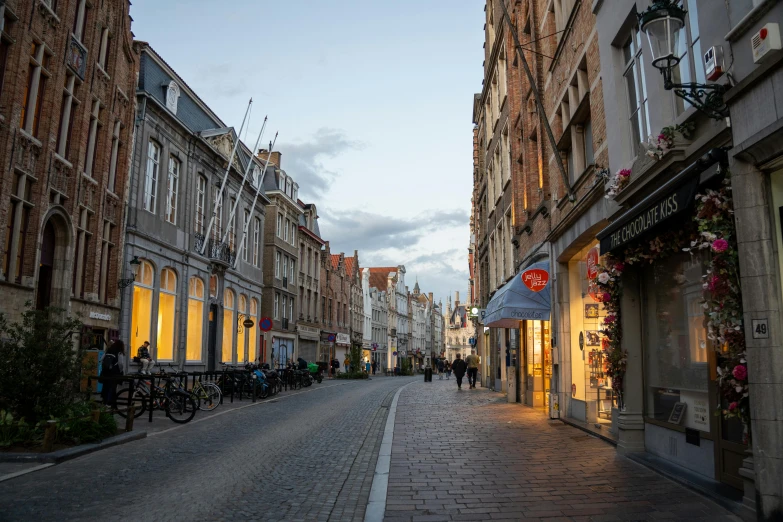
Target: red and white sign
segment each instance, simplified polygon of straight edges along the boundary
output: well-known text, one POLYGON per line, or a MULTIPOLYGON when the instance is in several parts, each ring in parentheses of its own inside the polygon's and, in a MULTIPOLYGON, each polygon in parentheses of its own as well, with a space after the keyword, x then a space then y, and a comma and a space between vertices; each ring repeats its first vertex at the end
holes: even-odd
POLYGON ((522 281, 529 289, 535 292, 538 292, 544 289, 548 282, 549 278, 549 274, 546 270, 540 269, 528 269, 521 274, 522 281))
POLYGON ((599 247, 596 246, 590 249, 586 257, 587 272, 586 277, 588 284, 588 293, 595 302, 603 302, 599 297, 599 289, 594 281, 598 274, 599 252, 599 247))

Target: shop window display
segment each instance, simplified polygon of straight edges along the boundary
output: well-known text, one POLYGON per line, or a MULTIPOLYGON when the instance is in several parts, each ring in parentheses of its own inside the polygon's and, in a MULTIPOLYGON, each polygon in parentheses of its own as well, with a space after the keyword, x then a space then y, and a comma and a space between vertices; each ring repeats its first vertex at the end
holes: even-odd
POLYGON ((233 291, 229 289, 225 289, 224 294, 223 329, 221 354, 222 358, 222 362, 228 363, 232 363, 232 352, 234 336, 236 329, 236 324, 234 315, 235 299, 233 291))
POLYGON ((142 345, 146 341, 152 342, 151 335, 152 307, 154 276, 153 267, 148 261, 142 260, 137 278, 133 288, 133 298, 130 342, 135 356, 135 349, 142 345))
POLYGON ((188 309, 186 351, 186 360, 189 362, 200 362, 202 357, 202 339, 204 312, 204 305, 205 295, 204 283, 201 278, 195 276, 190 278, 189 283, 188 309))
POLYGON ((164 268, 161 273, 158 309, 157 336, 157 360, 173 360, 176 296, 176 274, 171 268, 164 268))
POLYGON ((527 360, 527 390, 528 396, 526 402, 532 406, 541 407, 548 407, 552 373, 552 359, 550 329, 550 321, 525 321, 527 340, 526 344, 527 360))
POLYGON ((677 254, 645 268, 643 272, 643 291, 645 346, 646 416, 651 419, 705 431, 710 431, 710 407, 708 395, 709 376, 707 336, 701 304, 702 294, 702 277, 705 272, 705 255, 677 254))

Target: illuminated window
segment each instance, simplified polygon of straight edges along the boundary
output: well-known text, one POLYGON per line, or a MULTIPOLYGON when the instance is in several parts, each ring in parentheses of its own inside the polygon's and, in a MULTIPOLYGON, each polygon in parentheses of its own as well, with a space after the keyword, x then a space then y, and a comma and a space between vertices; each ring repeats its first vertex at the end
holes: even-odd
POLYGON ((152 298, 153 296, 154 274, 152 265, 147 260, 142 260, 133 289, 132 320, 130 342, 131 345, 130 350, 134 350, 140 346, 146 341, 151 341, 152 298))
POLYGON ((188 326, 188 331, 186 343, 186 360, 197 362, 202 360, 202 342, 205 292, 204 283, 199 277, 191 277, 189 281, 188 316, 187 322, 188 326))
POLYGON ((238 363, 247 361, 245 354, 245 344, 246 334, 244 326, 242 326, 242 322, 245 320, 247 311, 247 299, 245 295, 240 294, 239 299, 239 306, 238 311, 239 315, 238 319, 237 330, 236 363, 238 363))
POLYGON ((163 268, 161 275, 158 314, 157 337, 157 356, 158 360, 173 360, 175 321, 176 291, 176 274, 171 268, 163 268))
POLYGON ((221 354, 223 362, 229 363, 232 361, 232 357, 234 334, 236 330, 236 324, 234 315, 235 302, 233 290, 226 289, 224 293, 224 309, 223 324, 222 347, 221 354))
POLYGON ((251 298, 250 305, 249 318, 253 320, 254 326, 248 330, 248 359, 253 360, 257 358, 258 344, 257 333, 258 311, 258 302, 256 298, 251 298))

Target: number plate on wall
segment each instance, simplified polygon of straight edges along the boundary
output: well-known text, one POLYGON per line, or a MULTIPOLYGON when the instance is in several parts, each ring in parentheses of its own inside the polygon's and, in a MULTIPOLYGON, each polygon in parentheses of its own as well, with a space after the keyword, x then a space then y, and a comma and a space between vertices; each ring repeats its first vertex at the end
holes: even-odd
POLYGON ((755 339, 765 339, 769 338, 769 334, 768 319, 764 318, 766 319, 752 320, 752 337, 755 339))

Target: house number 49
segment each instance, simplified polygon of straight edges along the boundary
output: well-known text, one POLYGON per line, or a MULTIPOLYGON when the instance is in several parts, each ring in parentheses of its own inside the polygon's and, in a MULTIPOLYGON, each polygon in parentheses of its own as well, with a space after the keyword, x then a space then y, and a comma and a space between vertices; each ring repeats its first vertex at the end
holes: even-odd
POLYGON ((765 339, 769 338, 769 334, 768 319, 764 319, 756 320, 752 320, 752 337, 755 339, 765 339))

